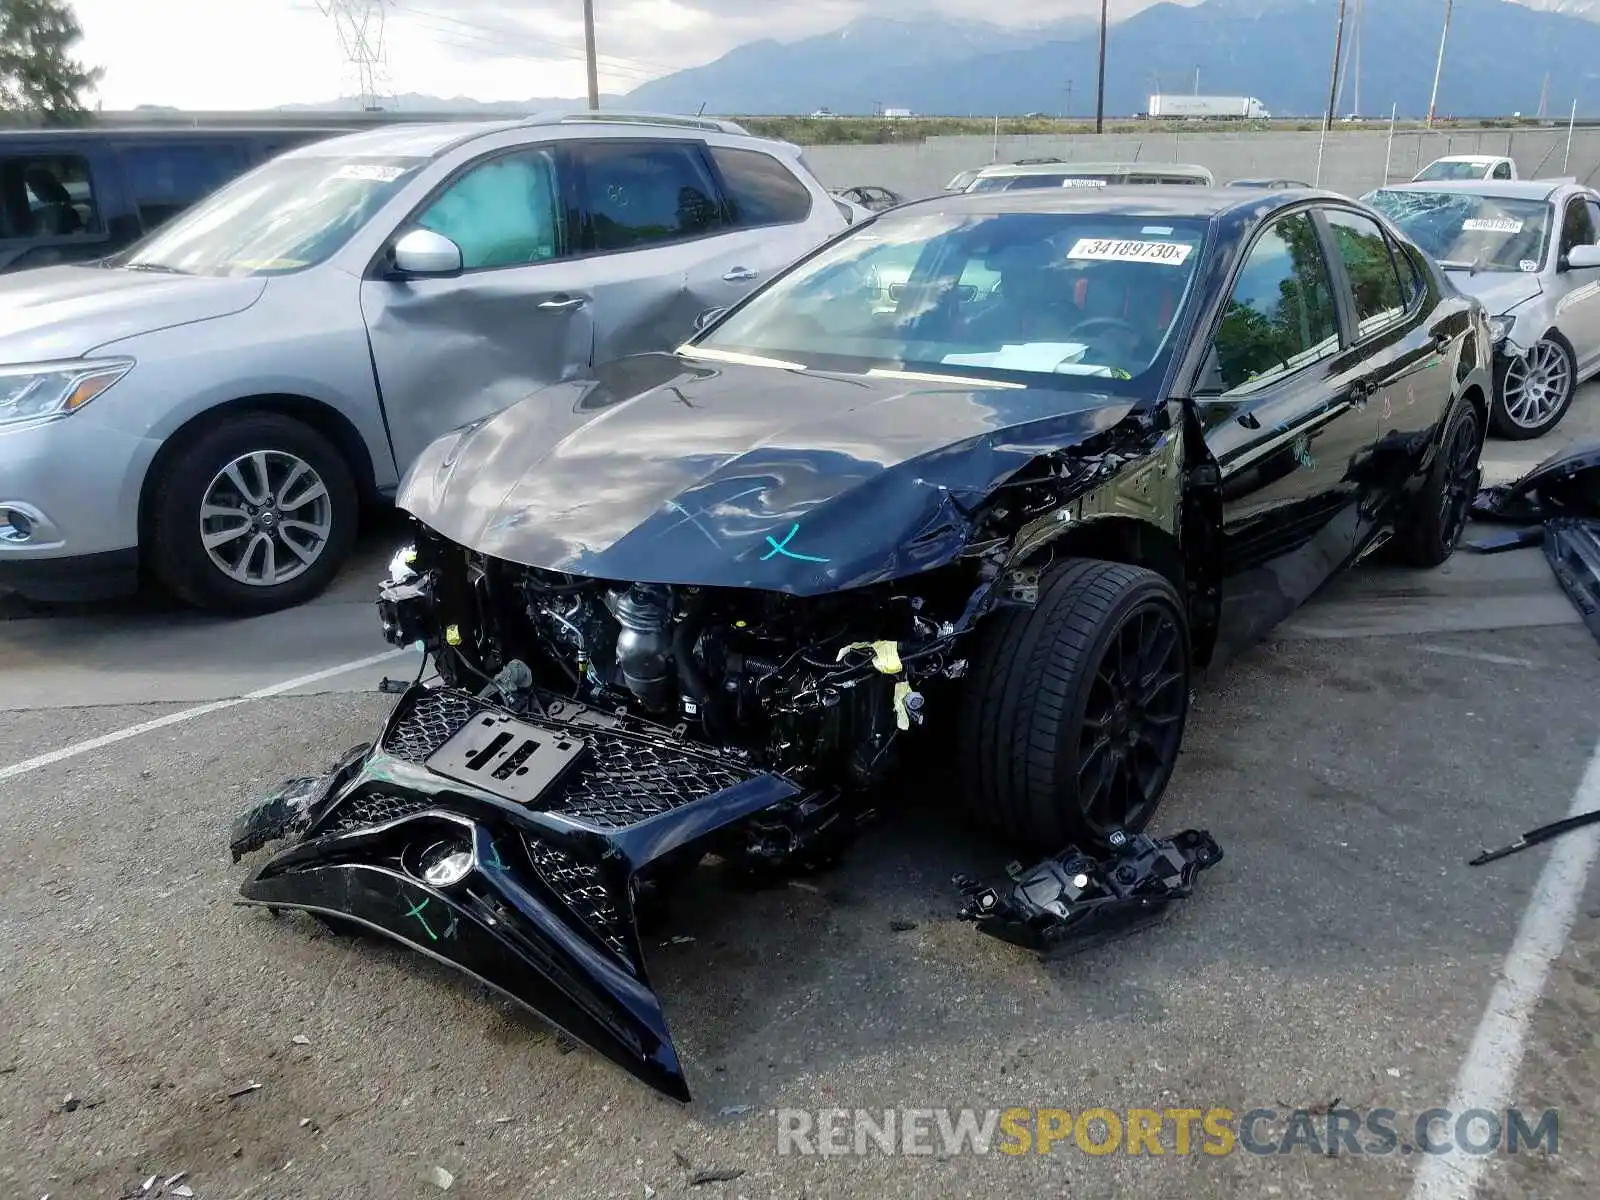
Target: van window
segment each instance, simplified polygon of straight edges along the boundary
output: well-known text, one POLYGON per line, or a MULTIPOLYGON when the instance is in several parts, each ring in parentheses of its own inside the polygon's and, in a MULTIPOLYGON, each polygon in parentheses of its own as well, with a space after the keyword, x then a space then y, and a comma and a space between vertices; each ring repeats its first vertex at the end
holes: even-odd
POLYGON ((238 174, 244 165, 235 146, 225 143, 197 143, 136 145, 120 148, 118 153, 133 202, 146 231, 158 226, 238 174))
POLYGON ((74 155, 21 155, 0 158, 0 236, 11 238, 44 238, 98 234, 101 230, 100 217, 86 158, 74 155))

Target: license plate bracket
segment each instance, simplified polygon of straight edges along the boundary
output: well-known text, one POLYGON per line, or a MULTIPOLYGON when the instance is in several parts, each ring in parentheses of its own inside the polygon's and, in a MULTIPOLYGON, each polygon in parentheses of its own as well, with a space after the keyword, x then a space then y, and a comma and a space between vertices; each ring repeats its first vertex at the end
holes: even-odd
POLYGON ((487 791, 517 803, 531 806, 550 791, 578 762, 588 749, 588 742, 564 730, 545 728, 492 712, 479 712, 426 760, 426 766, 439 775, 487 791))

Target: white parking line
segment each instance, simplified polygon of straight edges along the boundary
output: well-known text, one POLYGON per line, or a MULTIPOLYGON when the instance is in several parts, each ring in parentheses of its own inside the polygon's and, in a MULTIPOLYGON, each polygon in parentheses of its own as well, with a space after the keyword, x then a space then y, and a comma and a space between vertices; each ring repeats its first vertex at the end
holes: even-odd
POLYGON ((0 768, 0 782, 139 735, 248 702, 272 697, 331 678, 380 663, 414 651, 407 646, 341 664, 253 691, 244 695, 199 705, 78 742, 56 750, 0 768))
MULTIPOLYGON (((1585 889, 1587 878, 1600 847, 1600 827, 1592 826, 1557 839, 1538 881, 1466 1058, 1458 1073, 1449 1107, 1456 1115, 1475 1108, 1503 1112, 1511 1095, 1524 1052, 1524 1043, 1551 967, 1565 945, 1585 889)), ((1491 1156, 1457 1152, 1424 1158, 1414 1177, 1410 1200, 1470 1200, 1491 1156)), ((1596 747, 1568 811, 1572 815, 1600 808, 1600 749, 1596 747)))

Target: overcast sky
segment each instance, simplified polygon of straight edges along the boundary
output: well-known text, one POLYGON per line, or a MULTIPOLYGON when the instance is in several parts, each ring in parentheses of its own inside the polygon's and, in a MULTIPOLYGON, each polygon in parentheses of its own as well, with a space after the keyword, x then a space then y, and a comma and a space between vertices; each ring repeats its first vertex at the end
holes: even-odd
MULTIPOLYGON (((320 12, 317 0, 71 0, 86 35, 80 51, 86 63, 106 68, 98 96, 106 109, 125 109, 144 102, 203 109, 257 108, 357 94, 356 76, 344 59, 334 21, 320 12)), ((384 39, 389 91, 500 100, 583 95, 585 88, 580 0, 388 0, 384 39)), ((1028 24, 1097 12, 1097 0, 1033 0, 1014 6, 995 5, 991 0, 596 0, 601 88, 621 93, 650 78, 709 61, 737 44, 763 37, 794 39, 835 29, 868 12, 884 16, 926 13, 1028 24)), ((1153 0, 1112 0, 1113 17, 1135 11, 1153 0)))

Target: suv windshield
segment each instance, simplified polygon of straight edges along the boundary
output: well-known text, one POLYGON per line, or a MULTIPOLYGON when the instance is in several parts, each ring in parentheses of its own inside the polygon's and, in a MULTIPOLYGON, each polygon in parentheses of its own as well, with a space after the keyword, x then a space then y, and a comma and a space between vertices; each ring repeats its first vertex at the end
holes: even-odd
POLYGON ((1157 366, 1169 352, 1170 336, 1196 273, 1207 224, 1202 220, 1113 216, 1084 213, 1009 213, 971 216, 924 214, 880 221, 832 244, 752 298, 681 351, 690 357, 760 359, 786 366, 859 373, 908 371, 1036 386, 1081 387, 1084 379, 1130 380, 1157 366))
POLYGON ((293 155, 272 160, 234 181, 108 262, 111 267, 224 277, 278 274, 299 270, 325 260, 346 243, 427 159, 415 157, 342 158, 293 155))
POLYGON ((1423 191, 1381 189, 1366 196, 1365 201, 1387 217, 1430 256, 1451 267, 1469 267, 1489 271, 1536 271, 1544 259, 1550 224, 1550 205, 1544 200, 1503 198, 1456 191, 1423 191))
POLYGON ((1430 164, 1415 177, 1415 181, 1471 180, 1483 178, 1486 173, 1486 164, 1481 162, 1461 161, 1437 161, 1430 164))

